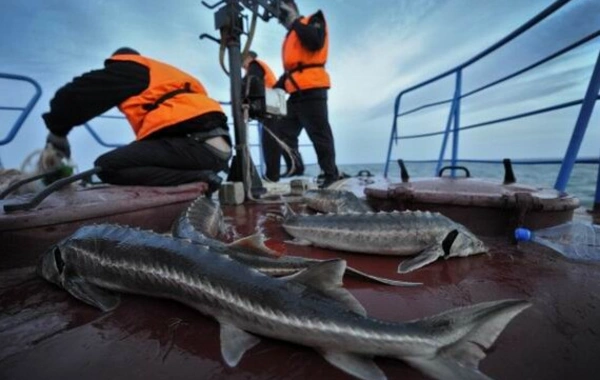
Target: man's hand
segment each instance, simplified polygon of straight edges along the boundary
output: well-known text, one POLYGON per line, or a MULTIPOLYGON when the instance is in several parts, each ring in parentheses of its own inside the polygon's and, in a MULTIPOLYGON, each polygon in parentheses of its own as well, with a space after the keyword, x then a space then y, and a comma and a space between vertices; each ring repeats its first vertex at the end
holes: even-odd
POLYGON ((68 141, 67 137, 58 136, 50 132, 47 137, 46 143, 52 145, 52 147, 64 155, 64 157, 69 158, 71 157, 71 152, 70 145, 68 141))
POLYGON ((280 16, 280 22, 289 30, 291 27, 294 21, 300 16, 293 5, 290 5, 285 2, 281 2, 280 4, 280 8, 283 12, 280 16))

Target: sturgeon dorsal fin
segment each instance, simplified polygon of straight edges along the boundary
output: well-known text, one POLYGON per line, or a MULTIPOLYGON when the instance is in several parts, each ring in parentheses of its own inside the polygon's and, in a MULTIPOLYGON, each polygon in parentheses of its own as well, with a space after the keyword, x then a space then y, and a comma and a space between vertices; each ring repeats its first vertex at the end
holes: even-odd
POLYGON ((227 322, 220 322, 220 331, 221 353, 224 360, 229 367, 235 367, 239 362, 245 353, 247 351, 260 342, 260 339, 251 334, 250 334, 227 322))
POLYGON ((423 267, 435 261, 439 258, 444 256, 444 252, 441 245, 436 244, 427 248, 421 252, 416 256, 401 262, 398 268, 398 273, 407 273, 419 268, 423 267))
POLYGON ((261 233, 257 233, 234 241, 227 246, 234 247, 243 248, 251 251, 262 256, 271 257, 279 257, 283 255, 281 253, 276 251, 269 248, 264 244, 265 240, 265 235, 261 233))
POLYGON ((284 219, 287 219, 288 217, 295 216, 296 214, 289 204, 290 203, 285 202, 283 208, 282 214, 283 214, 284 219))
POLYGON ((322 351, 321 353, 323 356, 329 363, 345 372, 354 376, 360 379, 371 380, 385 380, 387 378, 381 369, 375 364, 371 358, 345 352, 329 351, 322 351))
POLYGON ((346 267, 346 261, 341 259, 332 259, 315 264, 295 274, 281 278, 281 279, 299 283, 316 290, 329 297, 336 300, 344 305, 350 310, 363 316, 367 316, 364 308, 354 296, 349 291, 342 287, 343 283, 342 280, 346 267))
POLYGON ((88 304, 96 307, 106 312, 112 310, 117 307, 120 301, 120 296, 105 290, 95 285, 89 283, 78 277, 66 279, 63 284, 64 289, 66 290, 75 297, 88 304))

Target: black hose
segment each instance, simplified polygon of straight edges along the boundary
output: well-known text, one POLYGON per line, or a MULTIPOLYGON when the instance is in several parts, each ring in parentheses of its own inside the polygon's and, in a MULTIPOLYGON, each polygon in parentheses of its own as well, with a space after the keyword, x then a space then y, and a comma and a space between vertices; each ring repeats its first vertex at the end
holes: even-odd
POLYGON ((0 199, 3 199, 11 193, 20 187, 28 183, 41 179, 54 176, 59 174, 62 169, 63 168, 59 168, 54 170, 26 178, 14 183, 5 189, 0 195, 0 199))
POLYGON ((8 204, 4 205, 4 211, 7 213, 20 210, 28 210, 33 208, 40 204, 42 201, 55 191, 69 184, 92 175, 98 173, 102 170, 99 166, 94 168, 77 174, 66 178, 60 179, 36 194, 29 202, 14 204, 8 204))

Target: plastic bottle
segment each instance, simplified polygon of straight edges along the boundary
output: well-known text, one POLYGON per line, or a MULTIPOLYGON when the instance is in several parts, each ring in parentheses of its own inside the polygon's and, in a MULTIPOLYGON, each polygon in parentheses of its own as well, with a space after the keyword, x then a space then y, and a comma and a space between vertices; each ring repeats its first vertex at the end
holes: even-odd
POLYGON ((563 224, 534 231, 524 228, 517 228, 515 231, 515 238, 519 241, 531 241, 548 247, 571 259, 600 261, 600 226, 588 222, 574 221, 563 224))

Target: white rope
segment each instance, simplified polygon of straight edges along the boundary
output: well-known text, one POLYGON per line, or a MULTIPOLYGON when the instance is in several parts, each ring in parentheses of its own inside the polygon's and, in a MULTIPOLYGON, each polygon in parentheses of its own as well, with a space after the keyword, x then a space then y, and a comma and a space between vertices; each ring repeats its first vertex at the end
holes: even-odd
POLYGON ((295 163, 296 163, 292 149, 282 140, 275 135, 275 133, 270 130, 267 126, 263 124, 263 130, 266 130, 269 134, 280 146, 285 154, 287 154, 290 159, 291 165, 291 166, 288 170, 284 175, 284 176, 288 176, 292 173, 295 172, 296 167, 295 163))

